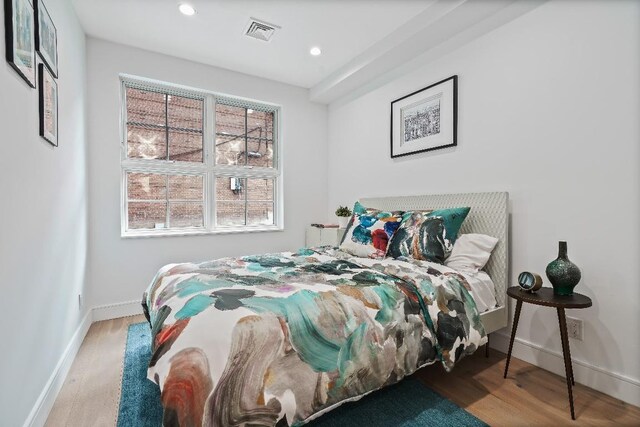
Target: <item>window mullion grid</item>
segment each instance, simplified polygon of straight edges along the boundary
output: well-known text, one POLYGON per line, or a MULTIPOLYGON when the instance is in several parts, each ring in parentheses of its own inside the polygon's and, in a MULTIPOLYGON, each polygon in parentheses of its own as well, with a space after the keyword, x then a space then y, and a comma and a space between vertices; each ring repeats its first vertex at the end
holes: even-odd
POLYGON ((244 108, 244 140, 245 144, 244 149, 244 166, 248 165, 248 112, 247 108, 244 108))
MULTIPOLYGON (((202 165, 182 165, 176 166, 176 163, 156 162, 142 162, 130 159, 126 162, 123 162, 122 170, 123 172, 122 189, 124 196, 124 200, 122 212, 126 219, 125 230, 129 232, 128 213, 128 205, 130 201, 141 202, 160 203, 165 202, 165 229, 170 229, 171 225, 170 212, 171 204, 169 190, 169 175, 176 175, 199 176, 203 179, 203 195, 202 202, 204 207, 206 198, 207 184, 206 180, 208 175, 206 167, 202 165), (127 182, 129 173, 137 173, 163 175, 165 182, 165 195, 164 200, 148 200, 129 199, 127 182), (152 164, 152 166, 147 166, 147 164, 152 164)), ((196 200, 184 200, 184 202, 193 202, 196 200)), ((206 228, 206 223, 202 228, 206 228)), ((203 209, 203 216, 205 214, 203 209)))
MULTIPOLYGON (((200 175, 203 180, 203 189, 202 200, 205 231, 215 231, 217 227, 217 211, 216 177, 236 177, 245 179, 244 212, 244 227, 248 227, 248 179, 264 178, 274 180, 273 201, 274 225, 280 225, 281 220, 280 203, 280 149, 279 145, 280 115, 277 109, 273 111, 273 127, 272 131, 273 157, 272 168, 252 167, 248 165, 248 139, 263 141, 261 137, 255 138, 248 136, 248 107, 244 104, 244 165, 240 166, 216 165, 215 160, 216 112, 217 94, 202 92, 193 92, 192 96, 203 100, 203 138, 204 162, 197 164, 192 163, 188 164, 172 161, 170 155, 168 97, 168 93, 164 93, 165 103, 165 132, 166 160, 131 159, 127 157, 127 111, 126 98, 127 78, 123 79, 121 99, 123 100, 122 111, 122 168, 123 174, 122 185, 124 197, 122 213, 126 219, 123 223, 126 232, 128 228, 128 190, 127 185, 128 173, 161 174, 165 176, 166 193, 165 197, 167 230, 171 227, 169 185, 169 176, 174 174, 185 175, 200 175)), ((266 136, 263 142, 268 143, 266 136)), ((164 86, 158 89, 164 91, 164 86)), ((166 87, 169 93, 171 88, 166 87)))
POLYGON ((128 153, 128 130, 126 124, 128 120, 127 108, 128 102, 126 85, 125 81, 121 81, 120 92, 121 109, 120 138, 121 138, 120 145, 121 175, 120 186, 121 184, 121 235, 124 235, 129 229, 128 184, 128 177, 126 171, 122 166, 123 162, 127 159, 128 153))
POLYGON ((278 170, 268 168, 233 166, 223 165, 225 166, 216 166, 214 170, 216 176, 260 178, 277 178, 279 174, 278 170))
POLYGON ((169 133, 168 112, 168 99, 169 95, 165 93, 164 95, 165 103, 165 138, 166 156, 166 160, 171 160, 169 154, 169 133))
MULTIPOLYGON (((245 146, 244 151, 245 151, 244 155, 245 159, 244 166, 248 165, 248 138, 247 140, 248 134, 248 111, 246 107, 244 109, 244 126, 245 146)), ((244 222, 244 226, 248 226, 248 195, 249 191, 248 184, 248 179, 246 176, 244 179, 244 222)))
POLYGON ((169 176, 167 173, 165 176, 165 189, 166 211, 166 227, 164 228, 170 229, 171 227, 170 211, 169 192, 169 176))
POLYGON ((161 160, 129 159, 122 162, 123 169, 128 172, 149 173, 165 174, 168 173, 174 174, 193 175, 195 174, 200 175, 206 171, 206 166, 201 163, 195 163, 177 162, 173 161, 169 162, 161 160))
POLYGON ((129 230, 129 210, 128 206, 129 202, 128 191, 128 176, 125 170, 123 168, 122 172, 121 183, 121 214, 124 221, 121 220, 121 233, 123 234, 129 230))
POLYGON ((244 226, 248 226, 248 195, 249 191, 248 186, 248 179, 246 176, 244 179, 244 226))
POLYGON ((206 209, 207 221, 206 228, 211 231, 217 227, 216 198, 215 167, 215 146, 216 124, 215 119, 216 105, 216 101, 213 95, 206 96, 205 115, 203 120, 204 126, 203 132, 205 140, 205 152, 206 156, 205 163, 207 184, 203 203, 206 209))
MULTIPOLYGON (((120 125, 121 143, 121 163, 127 159, 128 151, 128 136, 127 121, 128 123, 127 106, 128 101, 127 94, 126 84, 123 80, 121 83, 121 109, 122 121, 120 125)), ((127 229, 128 227, 128 219, 127 221, 127 229)))
POLYGON ((280 172, 282 166, 281 159, 281 146, 282 142, 280 138, 281 116, 280 110, 278 110, 273 112, 272 131, 272 150, 273 154, 272 159, 272 165, 274 169, 278 171, 278 175, 274 177, 273 196, 274 202, 273 206, 274 218, 274 224, 283 227, 284 222, 283 213, 282 187, 283 183, 282 176, 280 172))

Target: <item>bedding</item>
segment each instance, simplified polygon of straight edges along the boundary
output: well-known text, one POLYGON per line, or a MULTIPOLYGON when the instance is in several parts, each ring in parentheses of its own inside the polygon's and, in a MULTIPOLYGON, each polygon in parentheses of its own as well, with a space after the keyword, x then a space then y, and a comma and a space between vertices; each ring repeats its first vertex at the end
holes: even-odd
POLYGON ((471 294, 473 298, 479 314, 497 307, 496 288, 494 283, 489 274, 484 271, 468 271, 464 270, 457 270, 460 274, 464 276, 471 290, 471 294))
POLYGON ((458 232, 464 220, 470 211, 469 207, 434 210, 416 210, 404 212, 402 222, 388 244, 387 255, 396 258, 403 256, 410 257, 420 260, 426 260, 442 264, 450 254, 457 237, 458 232))
POLYGON ((489 274, 486 272, 466 265, 454 268, 453 266, 432 264, 428 262, 414 259, 409 257, 398 258, 405 262, 411 263, 418 268, 436 268, 444 274, 448 274, 457 273, 463 280, 464 286, 469 292, 476 306, 478 313, 483 313, 498 306, 497 299, 497 293, 495 285, 489 274))
POLYGON ((197 264, 171 264, 160 270, 145 293, 143 305, 152 330, 152 355, 147 376, 160 386, 165 425, 229 426, 234 425, 300 425, 343 403, 398 381, 423 366, 439 362, 449 371, 461 359, 486 343, 485 332, 466 276, 442 265, 411 259, 379 259, 361 258, 332 248, 314 248, 301 251, 223 259, 197 264))
POLYGON ((399 226, 402 219, 402 211, 385 212, 377 209, 367 208, 357 201, 354 206, 352 218, 347 226, 346 231, 339 248, 343 251, 359 257, 384 258, 387 251, 387 244, 399 226))
POLYGON ((458 270, 467 269, 474 271, 478 271, 484 268, 490 257, 493 250, 498 242, 498 238, 482 234, 470 233, 461 235, 457 238, 450 255, 445 261, 445 265, 458 270))

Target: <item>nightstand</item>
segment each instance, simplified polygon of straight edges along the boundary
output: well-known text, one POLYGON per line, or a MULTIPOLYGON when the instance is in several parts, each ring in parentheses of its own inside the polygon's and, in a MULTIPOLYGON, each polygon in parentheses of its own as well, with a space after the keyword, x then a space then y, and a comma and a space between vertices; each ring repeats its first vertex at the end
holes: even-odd
POLYGON ((308 226, 306 232, 306 241, 305 246, 308 247, 323 246, 327 245, 332 246, 339 246, 346 230, 341 228, 321 228, 310 226, 308 226))
POLYGON ((544 287, 533 293, 525 291, 518 287, 509 287, 507 290, 507 295, 516 300, 516 305, 509 347, 505 369, 504 378, 508 377, 507 376, 513 345, 523 302, 531 304, 556 308, 559 322, 560 333, 565 367, 565 373, 570 404, 571 419, 575 420, 572 386, 576 384, 575 383, 572 366, 565 313, 565 309, 577 309, 586 308, 592 306, 592 302, 590 298, 584 295, 577 293, 566 296, 555 295, 552 288, 544 287))

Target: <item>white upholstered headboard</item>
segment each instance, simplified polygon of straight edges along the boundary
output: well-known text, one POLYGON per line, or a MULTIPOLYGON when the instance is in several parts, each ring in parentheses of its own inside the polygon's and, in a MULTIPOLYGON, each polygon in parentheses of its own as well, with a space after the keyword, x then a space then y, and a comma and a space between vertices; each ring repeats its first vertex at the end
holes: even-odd
POLYGON ((508 192, 487 192, 485 193, 471 193, 385 197, 363 198, 359 201, 365 206, 386 210, 437 209, 457 207, 470 207, 471 209, 461 228, 461 233, 479 233, 497 237, 499 241, 488 262, 485 269, 492 279, 496 287, 496 299, 500 307, 505 307, 508 276, 508 192))

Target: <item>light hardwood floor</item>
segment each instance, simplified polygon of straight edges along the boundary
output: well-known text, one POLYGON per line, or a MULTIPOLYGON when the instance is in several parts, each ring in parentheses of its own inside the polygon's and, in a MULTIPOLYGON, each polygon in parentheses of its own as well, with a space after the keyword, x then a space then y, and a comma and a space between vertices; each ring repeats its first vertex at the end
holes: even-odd
MULTIPOLYGON (((502 378, 506 357, 503 353, 492 350, 489 358, 485 358, 482 348, 478 353, 464 360, 449 374, 438 364, 423 369, 415 375, 433 389, 492 426, 603 426, 607 425, 626 426, 640 426, 640 409, 581 385, 577 383, 574 392, 577 421, 571 421, 569 413, 565 379, 518 359, 512 359, 509 375, 506 380, 502 378)), ((127 328, 129 324, 144 321, 143 315, 94 323, 91 327, 82 345, 47 421, 47 426, 114 426, 116 422, 120 392, 120 381, 127 328)))
POLYGON ((57 427, 68 426, 88 427, 115 426, 119 406, 121 374, 127 331, 129 324, 146 321, 143 315, 98 322, 92 324, 73 363, 69 373, 52 409, 47 420, 46 427, 57 427))

